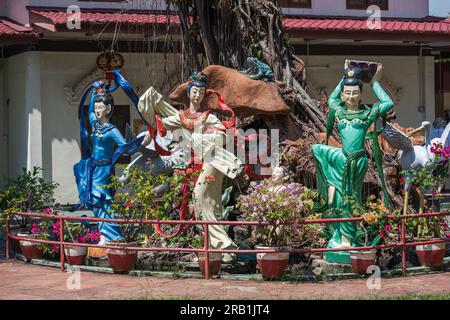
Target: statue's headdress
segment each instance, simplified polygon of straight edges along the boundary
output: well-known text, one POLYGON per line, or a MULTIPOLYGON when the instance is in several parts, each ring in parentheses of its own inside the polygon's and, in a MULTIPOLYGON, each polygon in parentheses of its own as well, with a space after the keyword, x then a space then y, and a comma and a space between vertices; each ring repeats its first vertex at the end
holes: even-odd
POLYGON ((344 70, 344 80, 343 85, 348 86, 358 86, 362 89, 363 83, 361 79, 361 72, 362 70, 358 67, 350 67, 344 70))
POLYGON ((193 86, 202 88, 206 88, 207 86, 208 77, 202 72, 194 72, 189 78, 190 81, 188 85, 187 92, 189 93, 191 89, 193 86))

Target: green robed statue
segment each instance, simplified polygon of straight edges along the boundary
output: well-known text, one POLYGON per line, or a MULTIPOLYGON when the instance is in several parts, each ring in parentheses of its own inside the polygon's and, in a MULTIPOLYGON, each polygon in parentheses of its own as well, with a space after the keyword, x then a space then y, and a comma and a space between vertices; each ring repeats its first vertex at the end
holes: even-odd
MULTIPOLYGON (((314 144, 312 149, 317 171, 317 180, 322 206, 319 210, 325 213, 326 218, 336 217, 343 218, 352 216, 352 205, 362 205, 362 188, 365 175, 368 169, 368 160, 364 144, 367 132, 372 123, 379 117, 383 117, 390 110, 394 107, 393 101, 383 89, 378 81, 381 79, 383 66, 379 63, 372 80, 372 88, 379 101, 370 107, 361 103, 363 84, 362 78, 363 74, 361 68, 355 65, 350 67, 347 59, 345 66, 344 76, 329 98, 328 103, 330 109, 327 118, 327 135, 326 144, 314 144), (328 140, 333 130, 335 123, 337 123, 342 143, 342 148, 333 147, 328 145, 328 140)), ((328 248, 338 248, 355 246, 357 226, 353 221, 343 223, 335 223, 328 225, 332 235, 328 243, 328 248)), ((343 263, 350 263, 349 251, 334 251, 325 253, 325 258, 328 262, 343 263)), ((374 152, 381 180, 384 187, 384 181, 382 176, 381 159, 377 137, 376 127, 370 137, 374 138, 374 152)), ((387 200, 387 194, 384 189, 385 204, 387 200)))

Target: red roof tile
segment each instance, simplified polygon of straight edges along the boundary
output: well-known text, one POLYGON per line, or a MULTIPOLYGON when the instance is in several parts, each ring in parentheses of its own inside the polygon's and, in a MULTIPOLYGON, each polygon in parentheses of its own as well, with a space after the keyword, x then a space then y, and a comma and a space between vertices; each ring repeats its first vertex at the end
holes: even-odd
POLYGON ((19 25, 8 19, 0 17, 0 37, 11 37, 15 36, 30 37, 36 37, 37 35, 36 33, 32 32, 32 28, 19 25))
POLYGON ((450 19, 434 17, 426 17, 422 19, 383 19, 381 22, 381 29, 370 29, 367 24, 365 19, 358 18, 328 17, 310 17, 284 18, 284 25, 287 31, 341 31, 363 31, 374 32, 391 33, 395 32, 443 34, 450 35, 450 19))
POLYGON ((2 45, 23 44, 27 44, 34 43, 37 39, 39 35, 31 30, 33 28, 23 26, 16 23, 7 18, 0 17, 0 44, 2 45))
MULTIPOLYGON (((169 20, 167 15, 163 14, 126 13, 114 12, 115 13, 99 12, 81 12, 81 23, 98 24, 114 23, 119 22, 126 24, 135 25, 166 24, 169 20)), ((49 20, 54 26, 65 26, 71 14, 59 11, 46 11, 34 9, 30 9, 30 13, 49 20)), ((179 24, 179 20, 178 16, 170 16, 170 23, 175 24, 179 24)))
MULTIPOLYGON (((382 37, 392 35, 398 38, 403 35, 407 35, 414 38, 419 37, 423 40, 428 37, 433 39, 438 38, 440 39, 450 37, 450 19, 437 17, 426 17, 421 19, 391 18, 382 18, 380 29, 370 29, 365 18, 349 17, 299 16, 301 17, 288 17, 283 20, 284 26, 288 32, 300 35, 304 32, 308 33, 320 31, 330 34, 335 33, 341 35, 346 33, 363 32, 369 39, 373 34, 382 37)), ((150 25, 179 24, 180 22, 178 16, 174 15, 170 16, 170 22, 167 14, 145 13, 119 12, 97 12, 87 11, 81 13, 81 23, 93 25, 106 25, 110 23, 112 28, 118 22, 130 25, 143 26, 150 25)), ((51 11, 35 7, 30 9, 31 22, 38 26, 54 31, 60 30, 65 27, 70 14, 64 11, 52 10, 51 11)))

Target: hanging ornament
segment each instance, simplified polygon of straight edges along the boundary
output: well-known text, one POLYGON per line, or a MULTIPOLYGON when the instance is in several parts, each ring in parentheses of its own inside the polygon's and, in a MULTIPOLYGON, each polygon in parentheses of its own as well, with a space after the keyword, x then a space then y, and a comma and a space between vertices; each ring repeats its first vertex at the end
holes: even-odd
POLYGON ((115 70, 120 69, 124 66, 125 61, 122 55, 114 52, 115 51, 109 51, 98 55, 96 63, 97 63, 97 67, 105 72, 105 77, 108 82, 111 83, 113 79, 113 74, 111 73, 115 70))

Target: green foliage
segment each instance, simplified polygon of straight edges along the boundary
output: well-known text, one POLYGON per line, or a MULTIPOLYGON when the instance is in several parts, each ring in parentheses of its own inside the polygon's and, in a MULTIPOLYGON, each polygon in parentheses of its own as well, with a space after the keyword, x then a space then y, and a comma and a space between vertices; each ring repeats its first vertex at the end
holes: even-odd
MULTIPOLYGON (((171 219, 169 213, 174 206, 181 200, 181 187, 184 179, 182 174, 176 173, 172 176, 168 177, 164 175, 154 176, 138 167, 132 167, 129 172, 129 176, 128 180, 124 182, 120 182, 118 178, 114 177, 111 178, 111 184, 105 187, 116 190, 112 204, 112 210, 118 218, 129 220, 141 220, 145 219, 147 214, 148 219, 158 218, 163 220, 166 219, 171 219), (170 189, 162 194, 155 193, 155 188, 162 185, 167 185, 170 189)), ((136 241, 143 232, 143 224, 128 224, 122 226, 124 236, 127 241, 136 241)))
POLYGON ((356 242, 358 246, 375 246, 383 242, 386 244, 397 242, 399 238, 399 222, 396 220, 389 220, 386 218, 390 215, 395 216, 399 216, 401 210, 398 210, 391 212, 386 208, 381 200, 377 200, 374 195, 370 195, 363 206, 359 208, 354 207, 353 215, 357 217, 362 217, 363 219, 358 226, 358 230, 356 234, 356 242))
POLYGON ((420 239, 432 239, 436 238, 441 239, 445 237, 450 238, 450 233, 445 234, 447 229, 448 231, 448 226, 444 218, 440 217, 426 217, 428 218, 410 219, 406 219, 406 233, 409 238, 420 239))
POLYGON ((407 170, 403 170, 401 174, 405 179, 406 183, 418 185, 422 190, 429 190, 432 192, 438 192, 440 186, 444 185, 446 180, 449 178, 449 169, 450 147, 444 147, 440 144, 434 144, 430 148, 431 153, 434 155, 432 159, 428 161, 424 167, 418 168, 414 168, 407 170))
MULTIPOLYGON (((54 190, 58 187, 58 183, 45 181, 46 180, 39 176, 43 169, 34 166, 31 171, 27 171, 24 167, 22 170, 22 174, 14 180, 11 180, 5 188, 0 193, 0 210, 2 213, 2 217, 3 223, 5 218, 15 212, 26 212, 39 211, 47 207, 53 206, 55 201, 54 196, 54 190)), ((27 218, 14 216, 22 227, 25 227, 29 222, 27 218)))

